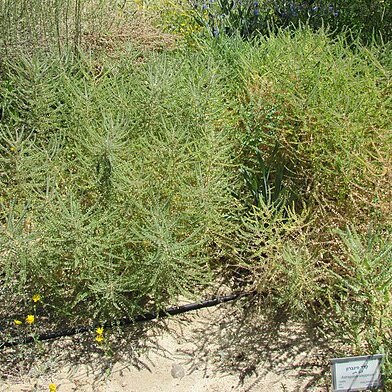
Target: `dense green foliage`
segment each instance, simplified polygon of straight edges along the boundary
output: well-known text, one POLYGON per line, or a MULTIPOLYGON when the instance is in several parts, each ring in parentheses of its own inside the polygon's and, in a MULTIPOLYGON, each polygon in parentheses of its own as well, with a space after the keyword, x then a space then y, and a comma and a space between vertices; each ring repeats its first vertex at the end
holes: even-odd
POLYGON ((96 318, 118 317, 120 313, 132 314, 134 309, 151 302, 151 306, 160 307, 176 299, 178 295, 194 292, 198 284, 208 282, 208 250, 214 234, 223 224, 224 213, 230 209, 230 186, 232 174, 224 168, 230 160, 231 138, 217 126, 225 114, 225 106, 217 64, 196 55, 188 58, 162 55, 142 65, 128 59, 134 54, 130 53, 123 61, 103 67, 100 74, 94 74, 92 65, 82 60, 72 64, 37 58, 3 68, 5 82, 2 86, 1 166, 2 236, 2 266, 7 294, 20 300, 36 291, 44 295, 46 303, 73 320, 80 315, 96 318))
MULTIPOLYGON (((370 42, 373 33, 386 32, 388 9, 386 2, 354 2, 343 11, 343 4, 334 4, 330 27, 339 27, 332 35, 319 28, 326 19, 310 20, 310 27, 299 27, 302 16, 285 23, 270 12, 278 27, 297 26, 296 30, 280 30, 245 41, 240 27, 230 20, 231 32, 200 40, 204 30, 182 27, 183 20, 209 28, 216 27, 205 8, 201 14, 187 7, 185 14, 169 15, 163 24, 179 21, 177 32, 193 37, 190 47, 184 44, 176 50, 146 51, 129 41, 119 52, 87 51, 86 37, 96 33, 82 22, 127 14, 125 3, 90 13, 89 2, 59 2, 48 15, 49 25, 43 24, 44 2, 32 13, 48 30, 57 31, 54 42, 40 44, 42 37, 49 37, 42 29, 31 35, 31 23, 21 17, 22 30, 10 28, 13 20, 25 10, 5 1, 0 3, 3 56, 0 61, 0 290, 4 304, 0 310, 6 329, 19 334, 12 322, 34 312, 37 329, 45 329, 44 316, 52 323, 103 322, 175 303, 181 295, 192 299, 222 283, 236 290, 254 290, 266 309, 314 322, 324 331, 332 332, 356 354, 386 353, 386 384, 391 383, 392 257, 392 134, 391 53, 388 45, 359 43, 370 42), (31 298, 39 292, 41 303, 33 305, 31 298), (365 40, 356 39, 358 30, 363 30, 365 40), (337 33, 351 26, 350 35, 337 33), (373 20, 366 31, 364 20, 373 20), (367 6, 367 13, 358 12, 367 6)), ((222 0, 213 7, 224 7, 222 0)))
POLYGON ((230 84, 240 86, 238 94, 239 102, 235 135, 239 139, 238 162, 243 183, 237 195, 243 207, 236 216, 231 217, 233 231, 219 241, 227 268, 233 271, 241 285, 250 286, 260 293, 268 308, 286 310, 296 316, 324 320, 344 341, 355 344, 355 353, 390 352, 392 308, 391 296, 392 284, 390 267, 392 228, 390 178, 391 174, 392 140, 391 68, 387 63, 383 66, 384 51, 374 47, 348 46, 343 39, 333 41, 323 33, 314 34, 309 30, 298 30, 295 35, 284 33, 248 44, 232 38, 212 46, 213 55, 233 70, 235 76, 230 84))
POLYGON ((246 38, 260 34, 267 35, 281 28, 297 28, 302 24, 308 24, 312 29, 317 29, 323 26, 328 26, 336 34, 349 29, 355 37, 359 36, 366 41, 376 40, 387 41, 391 40, 392 22, 392 7, 388 2, 381 0, 360 0, 354 1, 336 0, 332 1, 318 0, 299 1, 295 0, 288 1, 280 0, 241 0, 237 1, 227 0, 191 0, 193 10, 188 12, 192 13, 197 23, 206 28, 210 35, 215 36, 227 34, 229 35, 238 34, 246 38))

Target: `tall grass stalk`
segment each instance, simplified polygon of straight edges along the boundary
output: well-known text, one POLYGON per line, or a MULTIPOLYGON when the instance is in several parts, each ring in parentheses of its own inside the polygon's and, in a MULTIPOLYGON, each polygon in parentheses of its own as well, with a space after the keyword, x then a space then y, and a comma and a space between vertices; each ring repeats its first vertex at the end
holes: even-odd
POLYGON ((19 52, 30 53, 38 49, 48 51, 56 50, 61 53, 71 50, 76 50, 83 42, 87 47, 92 43, 85 39, 91 39, 105 33, 116 23, 122 19, 118 15, 125 6, 125 2, 102 0, 34 0, 30 1, 22 0, 1 0, 0 5, 0 48, 2 56, 7 55, 14 55, 19 52))

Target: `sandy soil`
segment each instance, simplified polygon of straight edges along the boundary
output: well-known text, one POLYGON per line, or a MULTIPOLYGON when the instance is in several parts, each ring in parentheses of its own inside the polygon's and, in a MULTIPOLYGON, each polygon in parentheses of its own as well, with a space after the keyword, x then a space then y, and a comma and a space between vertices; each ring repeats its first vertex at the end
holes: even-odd
POLYGON ((174 391, 183 392, 270 391, 328 391, 329 381, 328 353, 325 346, 300 324, 268 318, 263 319, 248 314, 237 306, 223 304, 212 308, 204 309, 167 319, 132 326, 121 332, 107 332, 106 339, 109 343, 99 346, 94 340, 94 332, 42 344, 38 346, 31 345, 7 350, 1 359, 0 391, 49 391, 48 385, 55 382, 58 392, 69 392, 73 391, 142 392, 174 391))

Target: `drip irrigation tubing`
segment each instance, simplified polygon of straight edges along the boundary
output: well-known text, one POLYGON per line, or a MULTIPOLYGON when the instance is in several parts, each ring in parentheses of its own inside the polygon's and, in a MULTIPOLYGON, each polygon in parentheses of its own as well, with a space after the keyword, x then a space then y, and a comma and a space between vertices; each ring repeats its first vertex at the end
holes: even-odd
MULTIPOLYGON (((104 324, 104 328, 110 328, 113 326, 125 326, 161 318, 165 318, 169 316, 185 313, 191 311, 215 306, 222 303, 233 301, 240 298, 247 297, 255 294, 255 292, 243 292, 239 293, 234 293, 222 296, 218 296, 213 298, 198 302, 177 306, 167 308, 158 312, 149 312, 136 316, 133 318, 124 318, 115 323, 108 323, 104 324)), ((51 340, 63 337, 72 336, 93 330, 99 326, 97 324, 92 326, 83 326, 59 330, 52 331, 40 334, 37 336, 29 336, 11 341, 0 342, 0 349, 10 347, 41 341, 51 340)))

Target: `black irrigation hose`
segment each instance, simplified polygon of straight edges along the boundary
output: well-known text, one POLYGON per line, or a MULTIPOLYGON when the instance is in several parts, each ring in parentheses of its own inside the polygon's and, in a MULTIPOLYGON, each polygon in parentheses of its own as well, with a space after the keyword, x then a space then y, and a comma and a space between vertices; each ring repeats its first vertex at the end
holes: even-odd
MULTIPOLYGON (((131 319, 129 318, 125 318, 116 323, 108 323, 103 326, 109 328, 115 325, 119 325, 124 326, 166 317, 204 308, 215 306, 219 304, 250 296, 254 294, 254 292, 243 292, 241 293, 235 293, 223 296, 221 296, 199 302, 178 306, 171 307, 156 313, 154 312, 148 312, 131 319)), ((53 331, 41 334, 35 337, 30 336, 10 342, 0 342, 0 349, 40 341, 50 340, 62 337, 71 336, 90 331, 97 327, 96 325, 94 326, 85 326, 53 331)))

